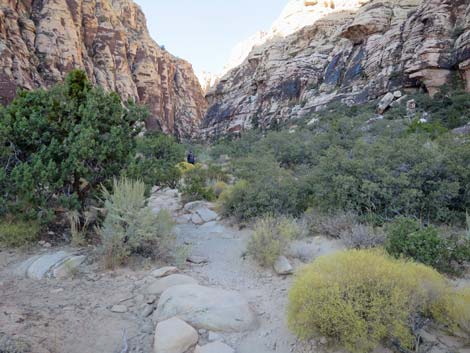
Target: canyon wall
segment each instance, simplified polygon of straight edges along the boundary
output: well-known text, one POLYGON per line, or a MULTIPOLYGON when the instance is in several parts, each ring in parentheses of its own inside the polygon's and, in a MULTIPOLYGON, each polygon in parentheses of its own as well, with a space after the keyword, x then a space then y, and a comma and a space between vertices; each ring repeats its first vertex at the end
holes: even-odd
POLYGON ((264 43, 253 46, 243 62, 226 73, 207 93, 209 108, 203 123, 203 133, 205 137, 240 133, 255 126, 268 127, 274 123, 304 117, 334 101, 340 101, 347 104, 361 104, 378 98, 393 90, 414 91, 422 89, 432 95, 455 78, 464 80, 470 91, 470 0, 290 0, 286 9, 273 28, 286 28, 285 33, 272 34, 264 43), (311 20, 311 24, 290 34, 295 17, 311 20))
POLYGON ((0 103, 5 104, 12 100, 18 88, 31 89, 50 86, 61 81, 69 71, 75 68, 83 68, 93 82, 108 90, 117 92, 124 100, 132 99, 148 106, 151 114, 146 126, 152 130, 159 130, 184 138, 193 136, 198 133, 198 128, 207 106, 201 87, 189 63, 172 55, 155 43, 148 33, 145 16, 139 7, 130 0, 0 0, 0 103))

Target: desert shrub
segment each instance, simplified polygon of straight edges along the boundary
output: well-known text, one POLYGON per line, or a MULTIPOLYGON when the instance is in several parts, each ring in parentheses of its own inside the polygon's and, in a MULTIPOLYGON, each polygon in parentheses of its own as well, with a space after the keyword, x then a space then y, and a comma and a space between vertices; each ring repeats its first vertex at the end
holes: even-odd
POLYGON ((126 178, 122 178, 118 180, 114 180, 112 193, 104 188, 103 193, 107 214, 102 226, 99 230, 102 243, 101 249, 106 267, 112 268, 126 263, 131 255, 137 254, 154 259, 159 258, 165 259, 170 257, 174 238, 173 232, 174 222, 170 214, 164 210, 155 215, 146 205, 145 192, 145 186, 143 182, 131 180, 126 178))
POLYGON ((195 165, 187 162, 185 161, 179 163, 175 166, 178 168, 182 175, 183 175, 190 170, 194 169, 195 167, 195 165))
POLYGON ((221 181, 219 181, 215 183, 212 188, 213 188, 214 195, 218 198, 220 197, 220 196, 228 186, 225 182, 221 181))
POLYGON ((296 132, 292 134, 285 131, 251 132, 237 140, 221 141, 211 149, 215 156, 227 153, 231 161, 232 174, 239 180, 244 179, 247 183, 243 196, 246 212, 241 208, 236 217, 253 218, 267 212, 291 214, 300 214, 310 207, 316 208, 325 213, 352 212, 362 219, 367 218, 379 226, 399 216, 407 216, 421 219, 427 223, 450 223, 462 226, 465 220, 465 211, 470 208, 469 180, 470 176, 470 140, 465 137, 458 137, 446 131, 467 121, 466 108, 469 94, 461 92, 454 97, 448 94, 440 99, 445 103, 441 110, 431 99, 421 96, 415 97, 421 110, 429 110, 430 123, 422 124, 416 122, 411 124, 399 114, 392 120, 387 119, 370 121, 374 109, 369 106, 348 108, 340 105, 330 106, 323 112, 314 113, 319 122, 306 126, 311 117, 300 123, 296 132), (291 202, 285 202, 286 192, 278 189, 286 187, 291 202))
POLYGON ((328 236, 334 238, 340 238, 343 233, 349 231, 356 223, 356 216, 351 213, 339 212, 332 214, 324 214, 315 209, 309 208, 304 214, 303 218, 308 229, 310 235, 315 235, 328 236))
POLYGON ((17 248, 29 245, 38 240, 38 236, 41 228, 38 222, 32 221, 26 221, 16 220, 10 217, 6 217, 0 221, 0 245, 17 248))
POLYGON ((241 179, 232 186, 227 188, 221 195, 219 201, 221 215, 228 217, 234 217, 239 220, 244 221, 259 217, 268 214, 298 215, 302 211, 298 209, 300 203, 298 190, 295 186, 296 180, 288 174, 280 177, 266 176, 255 182, 249 182, 241 179))
POLYGON ((302 234, 302 228, 295 219, 286 217, 276 218, 272 216, 266 216, 261 218, 255 223, 253 233, 247 246, 247 253, 255 259, 261 266, 272 266, 280 255, 284 252, 291 241, 301 236, 302 234))
POLYGON ((200 165, 196 165, 193 169, 190 169, 185 172, 183 181, 183 185, 181 189, 183 201, 185 203, 200 200, 206 200, 211 201, 215 199, 215 195, 213 189, 209 186, 208 171, 204 167, 200 165))
POLYGON ((423 265, 394 259, 378 251, 366 250, 351 250, 319 258, 314 262, 303 269, 297 277, 289 294, 288 319, 290 328, 302 339, 308 339, 320 336, 325 336, 335 343, 354 353, 371 352, 381 341, 388 340, 397 341, 403 346, 409 349, 413 348, 414 339, 409 325, 415 315, 429 315, 433 304, 444 294, 447 284, 444 278, 434 270, 423 265))
POLYGON ((340 235, 340 237, 348 248, 353 249, 364 249, 377 247, 382 246, 385 242, 386 237, 384 231, 380 228, 375 228, 371 226, 360 224, 355 224, 349 229, 343 230, 340 235))
POLYGON ((463 89, 452 89, 448 87, 444 87, 439 93, 432 97, 425 95, 417 95, 413 97, 417 102, 417 106, 419 110, 428 113, 431 118, 431 123, 440 122, 445 127, 449 129, 457 128, 466 124, 470 121, 468 114, 468 109, 470 109, 470 104, 469 102, 470 94, 463 89))
POLYGON ((101 183, 107 183, 125 167, 135 146, 134 136, 138 133, 137 123, 146 117, 146 111, 129 102, 125 107, 116 93, 109 93, 100 88, 93 88, 83 71, 75 70, 66 77, 65 82, 47 90, 21 91, 12 103, 0 110, 0 193, 5 202, 7 210, 12 213, 21 213, 32 218, 49 219, 53 214, 53 210, 58 208, 75 209, 83 208, 90 196, 97 192, 101 183))
POLYGON ((182 172, 177 165, 180 161, 184 159, 184 146, 176 142, 174 138, 166 135, 153 133, 137 138, 136 155, 131 161, 123 173, 127 177, 135 179, 142 179, 147 186, 165 186, 175 188, 180 180, 182 172))
POLYGON ((399 257, 403 256, 408 257, 444 272, 452 272, 457 270, 455 266, 470 261, 469 242, 467 239, 460 239, 446 238, 440 235, 438 229, 432 226, 423 227, 416 220, 400 217, 387 226, 387 241, 386 248, 388 252, 395 257, 399 257))
POLYGON ((432 307, 431 311, 436 320, 446 325, 450 333, 466 338, 470 337, 470 288, 462 288, 458 289, 449 289, 446 294, 439 298, 432 307))

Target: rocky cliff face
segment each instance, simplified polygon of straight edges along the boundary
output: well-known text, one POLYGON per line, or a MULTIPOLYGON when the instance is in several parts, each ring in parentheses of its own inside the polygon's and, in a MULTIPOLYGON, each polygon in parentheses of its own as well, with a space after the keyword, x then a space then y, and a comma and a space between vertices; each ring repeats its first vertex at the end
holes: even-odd
POLYGON ((349 104, 360 104, 380 97, 388 92, 400 89, 407 91, 422 89, 434 94, 455 75, 465 80, 470 91, 470 0, 290 0, 290 7, 320 14, 311 24, 287 36, 275 36, 261 45, 254 47, 244 61, 225 75, 207 94, 210 105, 203 124, 205 136, 238 133, 257 124, 268 128, 272 123, 302 117, 332 101, 339 101, 349 104))
POLYGON ((190 64, 173 56, 157 45, 151 38, 148 32, 144 15, 138 6, 130 0, 0 0, 0 101, 4 104, 13 98, 18 87, 29 89, 40 87, 47 87, 62 80, 72 68, 84 68, 93 82, 107 89, 118 92, 123 99, 134 99, 150 107, 151 115, 147 123, 149 129, 160 129, 167 133, 171 133, 181 137, 189 137, 195 133, 207 106, 199 83, 193 72, 190 64))

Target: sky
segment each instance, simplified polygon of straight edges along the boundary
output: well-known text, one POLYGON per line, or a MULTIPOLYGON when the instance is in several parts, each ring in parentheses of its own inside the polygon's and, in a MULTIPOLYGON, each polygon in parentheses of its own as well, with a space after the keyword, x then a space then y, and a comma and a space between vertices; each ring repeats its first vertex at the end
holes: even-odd
POLYGON ((152 37, 160 45, 164 45, 167 50, 173 54, 190 62, 197 74, 203 71, 214 73, 220 72, 230 56, 231 49, 240 42, 260 30, 267 30, 280 14, 288 0, 135 0, 142 8, 146 16, 149 29, 152 37))

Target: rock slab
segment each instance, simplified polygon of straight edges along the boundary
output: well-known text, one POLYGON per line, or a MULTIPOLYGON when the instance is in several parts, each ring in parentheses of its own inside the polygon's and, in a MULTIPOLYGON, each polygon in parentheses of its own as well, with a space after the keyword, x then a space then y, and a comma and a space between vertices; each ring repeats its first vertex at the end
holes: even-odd
POLYGON ((288 275, 293 273, 293 268, 286 257, 284 256, 280 256, 276 261, 274 264, 274 269, 278 275, 288 275))
POLYGON ((165 291, 169 288, 175 286, 190 284, 195 284, 199 283, 196 280, 189 276, 181 274, 174 274, 156 280, 148 286, 146 290, 147 294, 159 295, 165 291))
POLYGON ((190 284, 175 286, 170 288, 163 293, 159 301, 157 309, 154 315, 154 321, 158 322, 172 317, 177 316, 186 321, 194 327, 213 331, 232 332, 241 332, 249 329, 255 324, 255 317, 248 303, 239 293, 220 289, 206 287, 198 285, 190 284))

